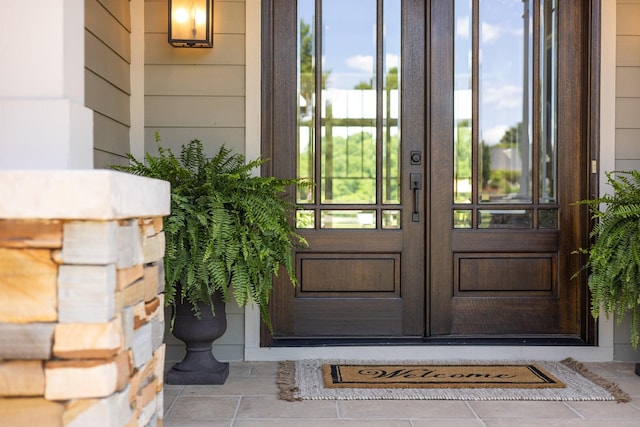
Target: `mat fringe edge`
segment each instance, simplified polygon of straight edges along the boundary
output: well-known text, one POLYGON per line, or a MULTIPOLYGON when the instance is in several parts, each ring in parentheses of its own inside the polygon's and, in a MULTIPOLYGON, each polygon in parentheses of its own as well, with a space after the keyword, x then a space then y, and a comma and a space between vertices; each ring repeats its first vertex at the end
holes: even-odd
MULTIPOLYGON (((601 387, 611 394, 618 403, 626 403, 630 401, 630 396, 619 387, 616 383, 609 381, 594 373, 587 368, 581 363, 569 357, 560 361, 561 364, 601 387)), ((281 361, 279 363, 276 383, 279 389, 279 399, 291 402, 304 400, 297 394, 301 391, 296 385, 296 374, 295 361, 281 361)))
POLYGON ((560 360, 560 363, 579 374, 590 381, 603 388, 613 396, 618 403, 626 403, 631 400, 629 395, 625 392, 615 383, 607 380, 596 374, 591 371, 581 363, 570 357, 560 360))
POLYGON ((279 389, 279 399, 292 402, 295 401, 301 401, 302 397, 297 397, 296 394, 300 391, 296 384, 295 365, 295 361, 281 361, 279 364, 277 378, 276 382, 279 389))

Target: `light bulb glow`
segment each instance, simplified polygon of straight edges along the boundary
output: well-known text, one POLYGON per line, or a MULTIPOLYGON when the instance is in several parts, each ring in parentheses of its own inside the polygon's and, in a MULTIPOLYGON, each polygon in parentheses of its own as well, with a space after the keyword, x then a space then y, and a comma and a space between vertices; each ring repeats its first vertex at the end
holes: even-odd
POLYGON ((175 22, 182 24, 186 23, 187 22, 189 18, 189 14, 186 9, 181 7, 181 8, 176 9, 174 13, 174 18, 175 22))
POLYGON ((198 25, 202 25, 206 23, 206 15, 205 11, 201 9, 197 9, 195 13, 195 18, 197 26, 198 25))

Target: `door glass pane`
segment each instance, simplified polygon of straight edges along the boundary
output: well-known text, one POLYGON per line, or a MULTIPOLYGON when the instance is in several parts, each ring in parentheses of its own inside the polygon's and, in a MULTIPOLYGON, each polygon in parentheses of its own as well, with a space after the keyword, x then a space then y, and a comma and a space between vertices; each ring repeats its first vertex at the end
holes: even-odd
POLYGON ((532 228, 532 211, 528 210, 479 210, 479 228, 504 228, 508 229, 523 228, 532 228))
POLYGON ((470 0, 455 0, 455 33, 454 84, 454 203, 470 203, 472 196, 472 66, 472 6, 470 0))
POLYGON ((473 210, 456 209, 452 212, 454 216, 453 221, 454 228, 472 228, 472 216, 473 210))
POLYGON ((296 211, 296 228, 305 229, 311 229, 315 227, 315 212, 312 210, 307 210, 301 209, 296 211))
POLYGON ((376 198, 376 67, 376 0, 349 0, 349 8, 355 13, 347 13, 344 0, 324 0, 322 4, 322 68, 327 78, 322 93, 322 110, 321 203, 376 203, 376 198))
POLYGON ((382 229, 401 229, 401 210, 382 210, 382 229))
POLYGON ((531 30, 533 19, 532 7, 534 2, 527 0, 479 1, 479 89, 479 165, 480 203, 521 203, 532 202, 531 171, 531 111, 533 34, 531 30))
POLYGON ((557 178, 557 151, 556 140, 557 124, 556 120, 557 116, 557 15, 557 0, 541 0, 541 24, 540 33, 541 43, 540 78, 541 94, 540 107, 541 111, 540 178, 540 203, 557 203, 556 187, 557 178))
POLYGON ((376 210, 323 210, 321 214, 321 228, 332 229, 372 229, 376 228, 376 210))
MULTIPOLYGON (((297 178, 305 178, 311 182, 315 179, 315 93, 316 89, 315 78, 315 39, 314 0, 298 0, 297 69, 297 103, 298 107, 297 120, 297 178)), ((299 190, 297 200, 298 204, 314 203, 314 193, 311 188, 299 190)))
POLYGON ((539 211, 539 228, 544 229, 558 229, 558 209, 544 209, 539 211))
POLYGON ((388 0, 384 2, 383 28, 384 46, 383 65, 384 78, 383 95, 383 115, 382 119, 383 161, 382 179, 383 189, 383 203, 390 204, 396 204, 400 203, 399 189, 400 185, 400 150, 399 127, 400 97, 399 93, 401 72, 400 71, 401 33, 401 0, 388 0))

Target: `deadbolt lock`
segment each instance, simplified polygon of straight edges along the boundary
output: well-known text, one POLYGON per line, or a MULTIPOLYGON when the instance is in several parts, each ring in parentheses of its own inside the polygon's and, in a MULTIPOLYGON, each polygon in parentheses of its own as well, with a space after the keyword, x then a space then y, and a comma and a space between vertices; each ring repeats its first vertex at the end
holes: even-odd
POLYGON ((410 161, 411 165, 419 165, 421 164, 422 156, 421 151, 411 151, 410 154, 410 161))

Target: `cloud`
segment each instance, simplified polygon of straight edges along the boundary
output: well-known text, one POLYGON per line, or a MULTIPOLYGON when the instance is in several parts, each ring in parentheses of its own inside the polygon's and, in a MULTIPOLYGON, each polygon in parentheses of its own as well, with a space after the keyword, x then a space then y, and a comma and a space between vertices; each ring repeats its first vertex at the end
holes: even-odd
POLYGON ((483 43, 489 44, 501 37, 502 29, 498 26, 493 25, 482 21, 481 30, 481 35, 483 43))
POLYGON ((510 85, 498 86, 492 86, 488 85, 483 87, 482 98, 482 104, 492 104, 498 110, 522 108, 522 88, 519 86, 510 85))
POLYGON ((490 129, 482 130, 482 134, 479 138, 489 145, 497 144, 504 135, 509 128, 508 126, 504 125, 498 125, 490 129))
POLYGON ((373 64, 373 57, 369 55, 356 55, 346 59, 346 65, 351 68, 367 73, 371 73, 374 69, 373 64))
MULTIPOLYGON (((503 31, 501 27, 487 23, 488 22, 482 22, 481 27, 481 35, 483 43, 491 43, 501 37, 503 31)), ((461 38, 468 39, 470 38, 470 20, 469 16, 465 16, 457 19, 456 24, 456 35, 461 38)))
MULTIPOLYGON (((374 69, 373 56, 369 55, 356 55, 351 57, 350 57, 345 60, 346 64, 349 68, 357 70, 368 74, 373 72, 374 69)), ((399 66, 399 56, 395 54, 386 54, 386 65, 387 69, 399 66)))
POLYGON ((386 57, 386 65, 387 69, 400 66, 399 65, 399 56, 395 54, 387 54, 386 57))
POLYGON ((469 26, 469 16, 464 16, 466 17, 459 18, 456 23, 456 35, 462 38, 467 39, 469 38, 470 27, 469 26))

